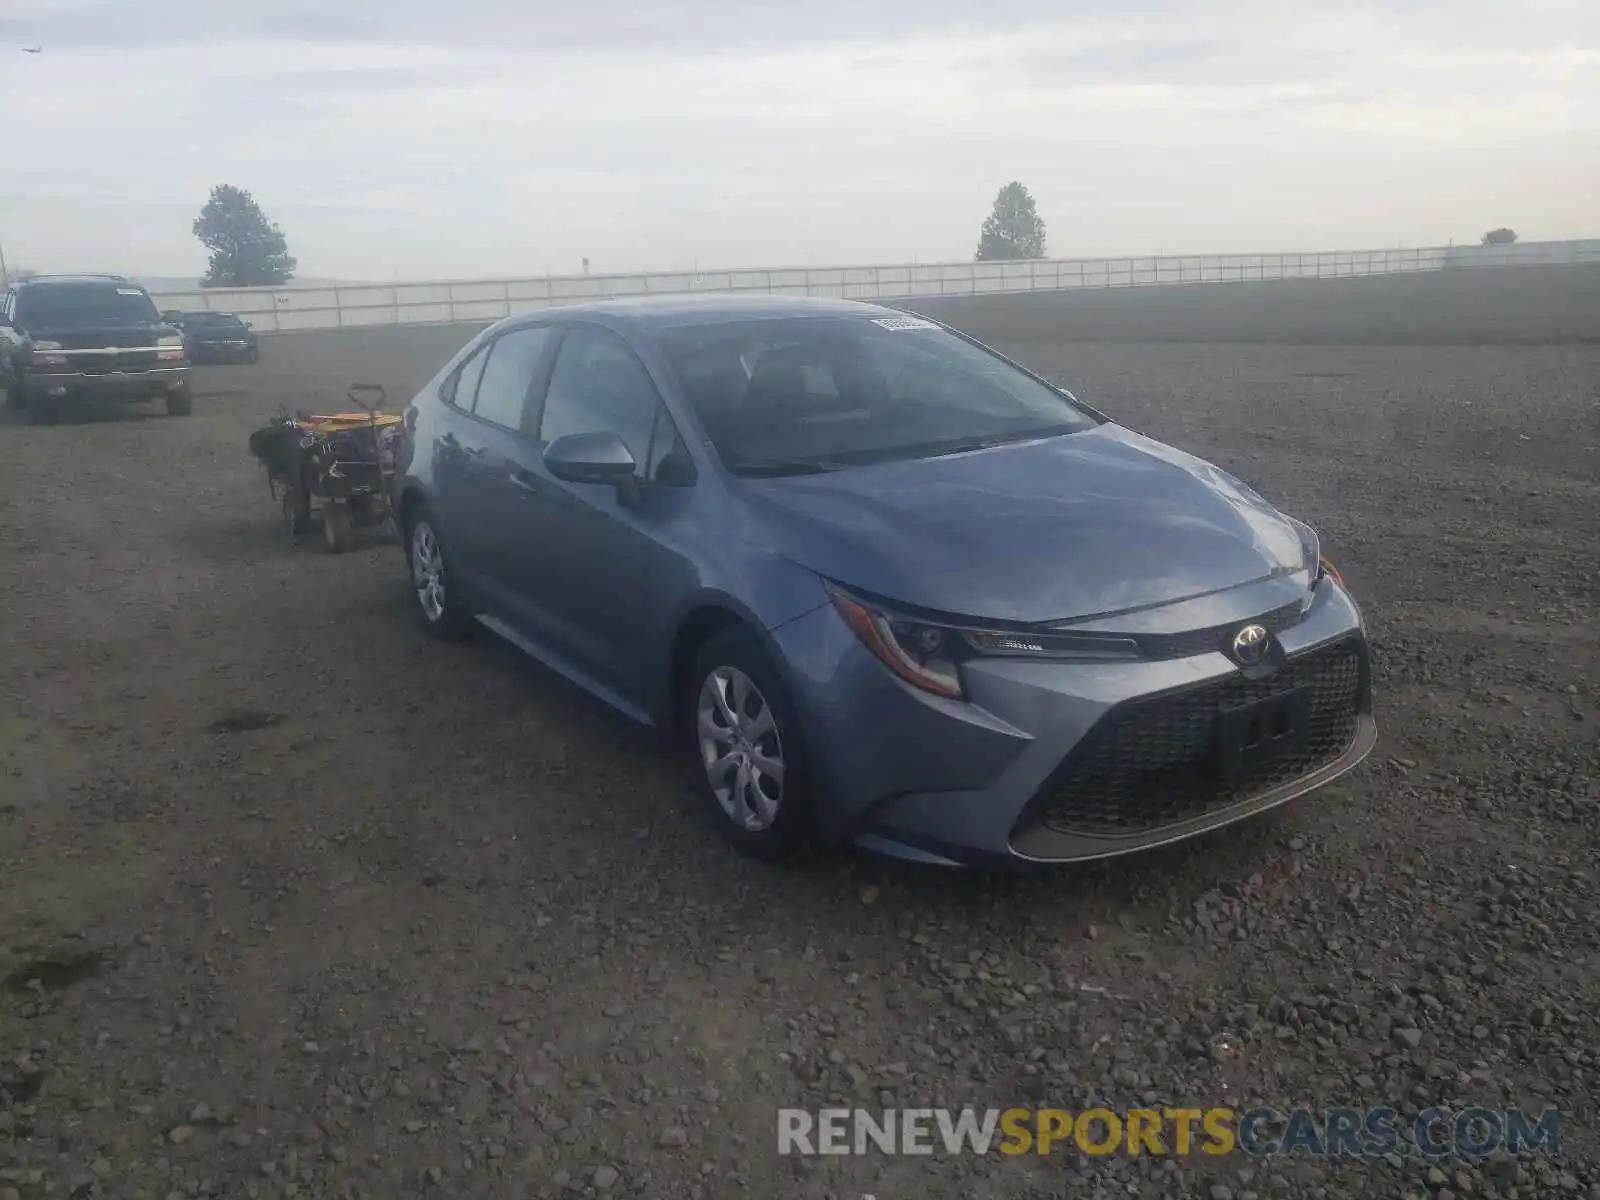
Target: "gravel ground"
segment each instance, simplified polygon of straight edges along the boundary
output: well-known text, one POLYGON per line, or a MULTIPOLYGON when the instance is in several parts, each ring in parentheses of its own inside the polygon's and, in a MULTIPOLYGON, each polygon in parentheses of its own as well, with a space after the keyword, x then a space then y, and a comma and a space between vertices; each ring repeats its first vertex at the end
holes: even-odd
POLYGON ((491 639, 441 647, 417 631, 392 545, 335 557, 287 548, 244 438, 277 404, 357 378, 413 384, 463 330, 395 334, 270 339, 261 367, 209 369, 192 419, 132 415, 46 429, 0 422, 0 1197, 864 1197, 1599 1197, 1600 622, 1595 609, 1600 531, 1600 346, 1387 348, 996 342, 1133 426, 1216 460, 1318 527, 1367 609, 1375 646, 1381 745, 1364 769, 1276 816, 1137 861, 1018 878, 922 871, 842 852, 794 870, 740 860, 695 815, 674 763, 659 745, 491 639), (983 1157, 795 1159, 775 1153, 775 1109, 833 1104, 1089 1105, 1558 1106, 1566 1119, 1558 1158, 1360 1162, 983 1157))

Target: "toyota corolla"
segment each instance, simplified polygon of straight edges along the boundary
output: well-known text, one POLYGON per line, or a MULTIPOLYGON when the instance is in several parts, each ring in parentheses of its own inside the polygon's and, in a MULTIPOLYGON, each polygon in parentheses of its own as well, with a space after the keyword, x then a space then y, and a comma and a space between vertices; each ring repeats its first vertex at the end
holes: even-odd
POLYGON ((472 340, 413 399, 397 490, 412 580, 423 627, 447 640, 484 626, 681 747, 709 817, 743 850, 778 859, 834 842, 937 863, 1062 862, 1117 855, 1200 834, 1310 792, 1354 767, 1375 744, 1364 621, 1313 532, 1219 468, 1125 428, 983 345, 934 321, 886 308, 842 301, 658 296, 504 319, 472 340))

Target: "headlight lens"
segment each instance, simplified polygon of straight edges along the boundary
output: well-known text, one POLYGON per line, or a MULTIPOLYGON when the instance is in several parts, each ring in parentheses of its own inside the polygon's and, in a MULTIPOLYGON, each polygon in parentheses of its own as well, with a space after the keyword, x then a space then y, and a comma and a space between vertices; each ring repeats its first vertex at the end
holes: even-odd
POLYGON ((37 352, 54 351, 58 351, 64 349, 63 345, 57 341, 43 339, 32 342, 32 349, 37 352))
POLYGON ((991 658, 1042 659, 1056 661, 1128 661, 1142 657, 1137 643, 1131 638, 1108 635, 1022 630, 1014 631, 948 626, 902 616, 830 584, 826 587, 838 613, 872 653, 897 676, 916 687, 949 698, 965 697, 959 665, 972 659, 991 658))
POLYGON ((165 335, 158 338, 156 345, 163 348, 170 347, 181 347, 183 344, 183 339, 181 335, 165 335))
POLYGON ((897 619, 830 588, 833 603, 846 623, 881 662, 908 683, 941 696, 960 698, 963 693, 956 662, 952 655, 953 632, 936 626, 897 619))

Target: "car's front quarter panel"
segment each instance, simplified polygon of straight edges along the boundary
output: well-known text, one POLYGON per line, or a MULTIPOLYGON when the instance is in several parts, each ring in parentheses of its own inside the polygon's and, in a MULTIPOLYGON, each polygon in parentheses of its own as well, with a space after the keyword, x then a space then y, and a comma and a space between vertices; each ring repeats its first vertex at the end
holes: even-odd
MULTIPOLYGON (((1043 838, 1044 852, 1020 852, 1013 838, 1028 807, 1071 750, 1108 714, 1124 703, 1240 676, 1240 668, 1219 651, 1163 660, 1067 663, 998 658, 974 661, 963 670, 968 700, 947 700, 915 689, 892 675, 866 650, 830 606, 775 632, 774 639, 792 671, 818 777, 828 794, 824 834, 891 853, 962 863, 1088 858, 1121 853, 1224 824, 1276 801, 1236 804, 1189 823, 1128 838, 1043 838)), ((1360 614, 1351 597, 1330 578, 1323 578, 1303 619, 1278 637, 1281 654, 1288 658, 1353 637, 1366 655, 1360 614)), ((1371 721, 1364 679, 1360 737, 1367 740, 1339 770, 1349 769, 1370 747, 1371 721)))

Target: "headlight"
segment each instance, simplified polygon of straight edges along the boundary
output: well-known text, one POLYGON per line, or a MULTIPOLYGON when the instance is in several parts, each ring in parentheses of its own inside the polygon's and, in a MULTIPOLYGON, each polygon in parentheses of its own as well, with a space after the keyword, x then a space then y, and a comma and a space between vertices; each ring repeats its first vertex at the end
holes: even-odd
POLYGON ((36 352, 53 351, 59 351, 65 348, 57 341, 40 339, 32 342, 32 350, 36 352))
POLYGON ((978 658, 1017 658, 1062 661, 1124 661, 1140 658, 1139 646, 1130 638, 1107 635, 1024 630, 999 630, 937 624, 898 614, 827 583, 827 590, 836 610, 874 656, 904 681, 935 694, 952 698, 964 697, 959 665, 978 658))
POLYGON ((156 345, 163 348, 170 347, 181 347, 183 344, 183 339, 181 335, 165 335, 158 338, 156 345))

